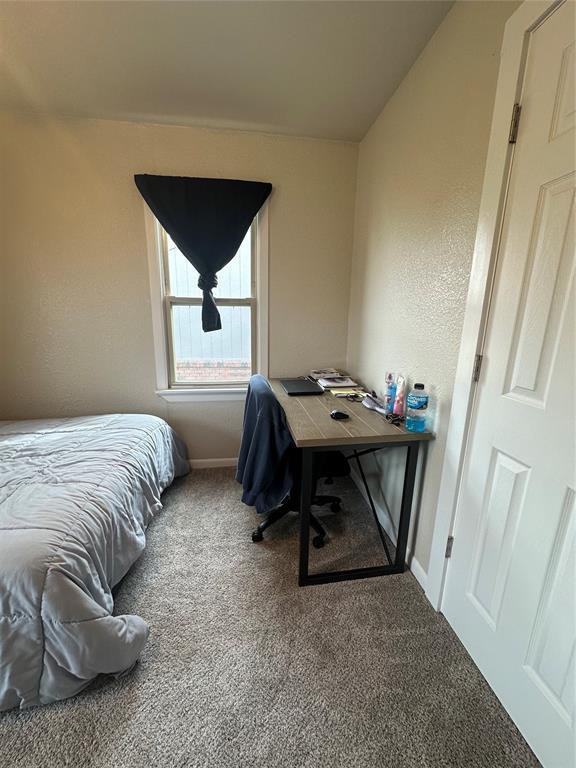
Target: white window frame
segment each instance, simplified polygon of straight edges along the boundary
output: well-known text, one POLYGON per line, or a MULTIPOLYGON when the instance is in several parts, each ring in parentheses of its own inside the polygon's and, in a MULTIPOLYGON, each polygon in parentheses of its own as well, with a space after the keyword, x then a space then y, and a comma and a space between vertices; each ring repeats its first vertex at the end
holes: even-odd
MULTIPOLYGON (((166 290, 167 280, 165 259, 166 243, 164 230, 146 205, 144 209, 148 258, 156 379, 156 394, 169 402, 217 401, 244 400, 248 383, 201 384, 197 385, 178 384, 172 383, 170 346, 171 333, 168 324, 170 320, 170 307, 175 304, 200 305, 202 299, 184 299, 168 295, 166 290)), ((220 306, 235 304, 252 306, 252 370, 268 377, 268 258, 269 246, 268 207, 266 203, 257 216, 253 225, 252 254, 252 274, 253 298, 240 299, 215 299, 220 306)))

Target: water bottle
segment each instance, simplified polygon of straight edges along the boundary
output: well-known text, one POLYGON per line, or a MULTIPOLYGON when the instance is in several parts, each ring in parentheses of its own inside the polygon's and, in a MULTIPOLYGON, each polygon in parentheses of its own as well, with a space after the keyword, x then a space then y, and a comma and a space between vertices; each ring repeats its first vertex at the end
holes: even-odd
POLYGON ((396 391, 397 387, 394 375, 393 373, 387 373, 385 381, 386 383, 386 392, 384 400, 385 403, 386 413, 392 414, 396 395, 396 391))
POLYGON ((424 432, 426 427, 426 412, 428 405, 429 397, 424 388, 424 384, 420 383, 416 383, 408 395, 406 405, 407 406, 405 424, 406 429, 413 432, 424 432))

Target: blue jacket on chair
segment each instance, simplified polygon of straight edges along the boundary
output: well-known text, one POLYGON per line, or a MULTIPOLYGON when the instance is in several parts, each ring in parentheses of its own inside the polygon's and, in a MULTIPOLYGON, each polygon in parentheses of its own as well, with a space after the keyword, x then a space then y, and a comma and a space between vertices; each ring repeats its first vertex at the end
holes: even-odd
POLYGON ((236 476, 236 480, 243 485, 242 501, 249 506, 255 506, 257 513, 266 513, 280 505, 291 491, 293 480, 292 464, 297 450, 288 429, 284 412, 265 377, 258 374, 250 378, 245 407, 242 438, 236 476))

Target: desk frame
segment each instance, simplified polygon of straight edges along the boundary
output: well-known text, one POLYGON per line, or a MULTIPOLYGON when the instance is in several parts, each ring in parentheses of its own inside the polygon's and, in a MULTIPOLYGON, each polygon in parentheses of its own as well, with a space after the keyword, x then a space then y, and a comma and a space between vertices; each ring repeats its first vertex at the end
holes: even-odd
POLYGON ((300 526, 299 549, 299 585, 304 586, 403 573, 405 569, 405 561, 420 441, 414 440, 404 442, 375 442, 371 444, 361 443, 353 445, 305 447, 301 448, 300 526), (406 447, 407 452, 399 524, 394 562, 392 564, 310 574, 309 569, 310 517, 312 494, 314 453, 330 450, 346 452, 351 451, 351 459, 356 453, 360 455, 391 447, 406 447))
POLYGON ((300 515, 299 584, 303 586, 402 573, 405 569, 405 561, 419 450, 420 445, 434 438, 431 432, 413 433, 400 426, 391 424, 380 415, 359 403, 347 401, 328 393, 315 397, 289 397, 278 380, 271 380, 271 386, 285 413, 287 425, 297 448, 301 451, 299 470, 294 484, 295 496, 294 503, 300 515), (389 564, 370 567, 309 574, 310 519, 313 483, 313 469, 314 455, 319 452, 340 451, 348 457, 357 459, 363 455, 394 446, 408 449, 407 453, 395 557, 392 564, 388 555, 385 538, 359 461, 360 474, 367 490, 371 510, 377 524, 382 545, 389 564), (349 420, 334 420, 329 417, 333 408, 343 411, 349 416, 349 420))

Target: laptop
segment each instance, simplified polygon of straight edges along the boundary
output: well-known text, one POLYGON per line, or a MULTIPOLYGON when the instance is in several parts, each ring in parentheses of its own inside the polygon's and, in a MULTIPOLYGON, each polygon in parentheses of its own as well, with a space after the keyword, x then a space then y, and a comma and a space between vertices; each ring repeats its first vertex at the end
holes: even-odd
POLYGON ((315 395, 321 395, 324 391, 321 386, 311 379, 302 377, 303 378, 280 379, 280 382, 288 395, 292 396, 315 395))

